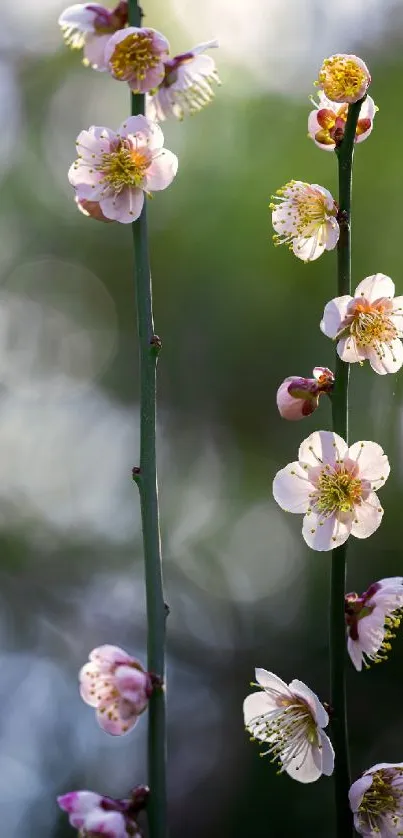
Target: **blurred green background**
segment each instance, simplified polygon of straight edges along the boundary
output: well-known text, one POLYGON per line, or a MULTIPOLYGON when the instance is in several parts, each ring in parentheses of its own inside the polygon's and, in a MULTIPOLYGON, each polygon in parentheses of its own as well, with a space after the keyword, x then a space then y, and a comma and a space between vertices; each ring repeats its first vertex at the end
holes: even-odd
MULTIPOLYGON (((307 682, 325 701, 329 696, 327 631, 330 555, 308 551, 300 536, 301 518, 284 514, 271 499, 271 481, 276 471, 295 457, 301 438, 331 422, 328 403, 302 424, 281 422, 275 406, 275 389, 287 374, 310 375, 314 365, 333 366, 333 347, 317 328, 325 302, 335 295, 335 253, 326 254, 314 265, 303 265, 285 249, 271 246, 269 195, 290 178, 320 183, 336 193, 336 160, 306 139, 309 98, 323 56, 356 50, 369 64, 373 77, 371 93, 380 109, 372 136, 357 149, 354 180, 353 283, 378 270, 391 276, 402 294, 402 155, 403 3, 383 0, 342 0, 338 3, 207 0, 199 6, 190 0, 145 0, 146 23, 167 33, 174 53, 216 36, 223 46, 214 53, 223 82, 213 106, 182 123, 164 124, 166 146, 179 155, 179 174, 170 189, 154 198, 149 210, 156 327, 164 345, 159 364, 159 438, 160 486, 166 592, 171 611, 168 625, 170 808, 172 838, 245 836, 333 838, 332 780, 325 778, 306 788, 277 773, 243 731, 242 704, 257 665, 272 669, 287 681, 297 677, 307 682)), ((28 0, 14 5, 4 1, 0 42, 0 516, 1 536, 0 607, 0 790, 2 833, 9 838, 66 838, 74 833, 55 805, 56 794, 80 787, 122 797, 145 776, 145 716, 131 735, 116 742, 102 733, 77 692, 77 672, 93 647, 109 641, 145 658, 145 614, 138 495, 129 475, 138 458, 138 370, 130 229, 122 225, 99 225, 76 211, 67 177, 79 130, 95 123, 116 128, 129 111, 127 87, 81 66, 79 56, 64 48, 56 22, 63 5, 57 0, 28 0)), ((366 367, 352 369, 351 439, 373 439, 382 444, 392 463, 392 474, 380 497, 386 512, 381 528, 367 541, 350 540, 348 589, 362 591, 374 580, 402 573, 402 377, 378 377, 366 367)), ((376 762, 403 760, 402 674, 403 639, 399 636, 389 662, 358 675, 348 662, 348 688, 353 777, 376 762)))

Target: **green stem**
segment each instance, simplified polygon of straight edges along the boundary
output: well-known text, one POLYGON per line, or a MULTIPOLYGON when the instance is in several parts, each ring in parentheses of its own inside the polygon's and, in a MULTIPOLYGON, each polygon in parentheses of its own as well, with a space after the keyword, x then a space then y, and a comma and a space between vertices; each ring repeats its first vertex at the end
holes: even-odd
MULTIPOLYGON (((154 331, 151 276, 149 261, 146 206, 140 216, 132 225, 135 260, 134 276, 136 293, 140 367, 140 466, 134 476, 139 488, 143 537, 147 615, 147 667, 149 672, 156 676, 156 684, 149 703, 148 718, 148 781, 151 791, 147 809, 150 838, 167 838, 166 759, 166 723, 165 690, 159 681, 165 681, 165 623, 168 610, 164 600, 160 535, 156 454, 156 371, 160 342, 154 331)), ((142 12, 136 0, 129 0, 129 22, 131 26, 141 26, 142 12)), ((132 115, 144 114, 145 95, 132 94, 132 115)))
MULTIPOLYGON (((332 733, 335 752, 335 769, 334 773, 336 812, 336 830, 337 838, 348 838, 354 834, 352 813, 349 806, 348 795, 350 779, 345 678, 345 620, 344 607, 347 543, 333 550, 332 556, 330 622, 331 697, 332 713, 332 733)), ((338 217, 340 228, 340 234, 337 251, 338 257, 338 296, 351 294, 351 213, 352 171, 355 133, 362 100, 349 106, 347 121, 343 140, 336 149, 338 159, 339 181, 339 208, 338 217)), ((348 442, 348 406, 349 364, 342 362, 336 352, 335 383, 332 398, 332 408, 333 430, 348 442)))

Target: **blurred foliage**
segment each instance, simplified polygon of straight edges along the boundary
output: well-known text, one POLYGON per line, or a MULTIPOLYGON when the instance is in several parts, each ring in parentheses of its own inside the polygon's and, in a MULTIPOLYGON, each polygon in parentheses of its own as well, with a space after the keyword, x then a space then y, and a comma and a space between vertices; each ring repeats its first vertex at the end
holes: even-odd
MULTIPOLYGON (((283 248, 272 248, 268 196, 291 177, 323 184, 336 194, 337 176, 334 155, 320 152, 305 136, 309 101, 260 94, 235 96, 230 81, 207 111, 180 125, 165 125, 166 145, 180 156, 179 174, 172 188, 154 199, 149 208, 156 328, 164 343, 159 364, 161 499, 169 620, 171 820, 174 838, 250 835, 332 837, 332 782, 326 779, 305 789, 277 773, 243 732, 241 706, 256 664, 274 670, 285 679, 302 678, 326 700, 328 687, 327 631, 329 556, 309 552, 300 538, 300 520, 279 512, 271 498, 271 481, 277 469, 294 458, 301 439, 316 428, 329 427, 330 413, 327 403, 304 424, 281 423, 275 407, 275 389, 287 374, 309 375, 315 364, 332 366, 333 347, 317 328, 324 304, 335 294, 335 253, 308 267, 283 248)), ((107 740, 77 696, 76 675, 93 645, 115 642, 145 657, 145 624, 137 493, 129 477, 136 460, 138 373, 130 234, 126 227, 93 223, 77 213, 65 176, 78 130, 102 119, 113 128, 124 118, 128 100, 124 86, 79 67, 76 57, 62 50, 45 56, 23 56, 18 67, 21 121, 9 168, 3 174, 0 216, 0 301, 4 326, 0 420, 0 457, 3 464, 1 528, 2 723, 0 729, 0 794, 7 838, 67 838, 72 832, 54 804, 55 794, 81 786, 123 797, 130 785, 144 780, 144 718, 132 736, 119 742, 107 740), (55 310, 67 318, 67 344, 62 353, 50 320, 55 310), (96 279, 71 284, 61 269, 67 261, 96 279), (10 298, 17 296, 27 308, 11 319, 10 298), (23 385, 21 360, 34 365, 23 385), (33 306, 39 306, 38 331, 33 333, 33 306), (52 276, 44 275, 43 259, 55 266, 52 276), (105 363, 95 361, 109 340, 105 363), (22 281, 20 267, 29 265, 22 281)), ((353 261, 355 283, 378 270, 390 275, 401 293, 401 197, 403 184, 399 100, 403 60, 387 47, 369 60, 374 81, 371 92, 380 109, 372 137, 357 149, 354 182, 353 261)), ((375 439, 386 448, 393 470, 381 497, 386 513, 382 527, 366 542, 350 541, 348 587, 363 591, 373 580, 403 572, 401 553, 402 445, 402 389, 397 377, 380 378, 358 364, 351 372, 351 438, 375 439)), ((401 675, 402 637, 397 637, 390 663, 361 674, 348 670, 353 776, 378 761, 402 761, 401 675)))

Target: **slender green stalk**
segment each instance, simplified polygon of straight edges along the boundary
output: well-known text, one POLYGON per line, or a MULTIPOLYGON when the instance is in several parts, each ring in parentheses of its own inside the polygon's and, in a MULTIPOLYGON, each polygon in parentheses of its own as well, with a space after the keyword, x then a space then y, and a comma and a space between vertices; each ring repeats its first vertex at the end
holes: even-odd
MULTIPOLYGON (((167 608, 164 601, 161 552, 156 457, 156 371, 160 342, 154 331, 151 276, 149 261, 146 206, 144 206, 140 218, 132 224, 135 261, 134 279, 136 292, 140 366, 140 466, 134 475, 139 488, 141 508, 145 568, 145 578, 147 613, 147 669, 160 680, 165 680, 165 627, 167 608)), ((151 791, 147 808, 150 838, 167 838, 166 761, 166 724, 165 689, 157 683, 150 700, 148 715, 148 781, 151 791)), ((142 12, 136 0, 129 0, 129 21, 132 26, 141 26, 142 12)), ((132 95, 132 115, 144 114, 144 95, 132 95)))
MULTIPOLYGON (((335 769, 334 774, 336 810, 336 830, 337 838, 349 838, 354 833, 352 813, 349 806, 348 797, 350 777, 345 678, 345 620, 344 607, 347 543, 333 550, 332 557, 330 619, 330 639, 332 730, 335 753, 335 769)), ((362 100, 349 106, 348 116, 343 140, 336 150, 339 174, 339 216, 340 234, 337 251, 338 255, 338 296, 351 294, 351 213, 352 171, 355 133, 362 100)), ((348 442, 348 406, 349 364, 342 362, 336 352, 335 383, 332 399, 332 408, 333 430, 348 442)))

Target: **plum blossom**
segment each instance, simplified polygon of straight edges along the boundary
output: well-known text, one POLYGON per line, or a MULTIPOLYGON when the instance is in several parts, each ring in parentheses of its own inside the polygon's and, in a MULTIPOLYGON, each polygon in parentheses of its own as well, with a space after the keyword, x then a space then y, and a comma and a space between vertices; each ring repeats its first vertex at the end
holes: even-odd
MULTIPOLYGON (((310 112, 308 119, 308 134, 318 147, 324 150, 332 151, 343 140, 347 118, 348 106, 347 102, 340 103, 336 106, 323 92, 318 91, 318 103, 312 99, 315 109, 310 112)), ((372 131, 375 114, 378 109, 371 97, 367 96, 361 107, 356 129, 355 142, 359 143, 366 139, 372 131)))
POLYGON ((144 201, 144 195, 164 189, 171 183, 177 172, 178 160, 174 154, 163 147, 164 138, 160 127, 140 114, 126 119, 116 133, 108 128, 93 126, 81 132, 77 139, 77 149, 78 157, 71 167, 68 174, 69 180, 75 190, 77 200, 90 215, 94 215, 94 204, 99 204, 99 213, 97 217, 127 223, 134 221, 140 216, 144 201), (93 206, 91 212, 87 204, 83 204, 83 200, 93 206))
POLYGON ((145 672, 137 660, 118 647, 108 645, 104 645, 93 650, 89 656, 89 662, 83 666, 79 673, 80 689, 81 696, 85 702, 96 709, 97 720, 102 729, 108 733, 117 736, 125 734, 134 727, 140 714, 145 710, 152 692, 152 682, 149 674, 145 672))
POLYGON ((381 375, 398 372, 403 363, 403 346, 401 340, 403 336, 403 296, 395 297, 395 285, 389 277, 380 273, 365 278, 355 289, 354 296, 345 295, 332 300, 326 305, 320 327, 324 334, 337 341, 337 352, 342 360, 349 363, 359 362, 361 365, 366 358, 374 371, 381 375))
POLYGON ((334 381, 334 375, 328 368, 322 367, 315 367, 313 371, 313 378, 306 378, 294 376, 288 377, 283 381, 278 390, 276 399, 279 412, 282 417, 289 420, 294 421, 298 420, 310 415, 316 410, 319 405, 319 397, 325 393, 329 394, 332 390, 334 381))
POLYGON ((313 549, 319 551, 328 551, 344 543, 350 534, 358 538, 367 538, 379 527, 383 514, 376 491, 385 483, 390 471, 389 461, 379 444, 369 441, 357 442, 349 447, 341 437, 331 431, 316 431, 303 441, 298 451, 298 461, 291 463, 276 474, 273 483, 273 496, 283 510, 304 515, 302 533, 305 542, 313 549))
POLYGON ((363 98, 371 81, 371 77, 368 68, 362 59, 354 55, 340 54, 335 54, 324 60, 322 64, 316 84, 322 89, 329 100, 340 103, 353 103, 358 101, 363 98))
POLYGON ((161 33, 151 28, 130 27, 116 32, 109 38, 105 50, 105 58, 109 71, 115 79, 127 82, 134 93, 146 93, 158 87, 164 79, 165 73, 165 63, 168 58, 169 48, 169 42, 161 33))
POLYGON ((349 792, 350 807, 354 815, 354 825, 357 832, 366 838, 397 838, 403 834, 403 763, 379 763, 369 769, 357 780, 352 785, 349 792))
POLYGON ((272 224, 276 233, 273 237, 274 245, 287 244, 296 256, 306 262, 315 260, 326 250, 331 250, 336 247, 339 236, 339 225, 337 219, 337 205, 329 191, 318 185, 292 180, 279 190, 272 197, 274 203, 269 204, 272 211, 272 224))
POLYGON ((147 115, 160 122, 171 116, 181 120, 188 114, 193 114, 199 111, 211 102, 215 96, 212 83, 221 84, 214 60, 209 56, 204 54, 207 49, 219 47, 217 39, 198 45, 187 52, 180 54, 165 62, 165 72, 164 77, 156 90, 149 95, 147 102, 147 115))
POLYGON ((347 632, 347 649, 353 664, 357 670, 361 671, 363 662, 367 668, 370 662, 379 662, 387 659, 387 654, 391 648, 391 641, 395 636, 393 629, 399 628, 403 606, 403 577, 393 577, 384 579, 372 584, 363 594, 351 593, 345 595, 345 616, 347 632))
POLYGON ((105 836, 105 838, 140 838, 141 833, 136 822, 137 814, 144 806, 148 791, 147 787, 141 785, 132 791, 131 799, 116 800, 86 790, 70 792, 57 798, 58 806, 69 815, 69 821, 72 826, 78 829, 80 838, 98 838, 98 836, 105 836))
POLYGON ((62 30, 65 41, 72 49, 83 49, 83 63, 99 71, 106 71, 108 66, 105 56, 105 48, 111 36, 117 31, 124 28, 128 21, 128 7, 127 0, 122 0, 112 11, 99 4, 74 4, 63 11, 59 18, 59 24, 62 30))
POLYGON ((323 729, 328 725, 329 719, 328 714, 316 695, 302 681, 294 680, 288 685, 276 675, 264 669, 255 669, 255 675, 257 683, 252 686, 260 687, 259 691, 251 694, 245 699, 243 707, 245 727, 253 738, 268 743, 269 749, 263 753, 272 755, 274 761, 279 761, 281 771, 285 771, 290 777, 303 783, 315 782, 322 774, 332 775, 334 763, 334 752, 330 741, 323 729))

